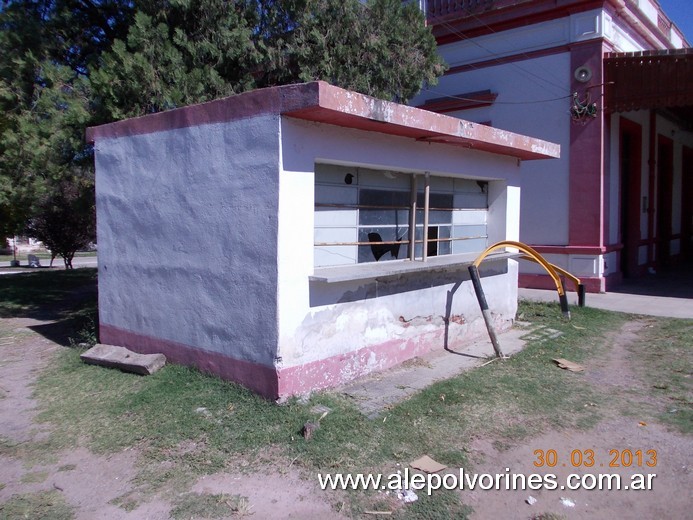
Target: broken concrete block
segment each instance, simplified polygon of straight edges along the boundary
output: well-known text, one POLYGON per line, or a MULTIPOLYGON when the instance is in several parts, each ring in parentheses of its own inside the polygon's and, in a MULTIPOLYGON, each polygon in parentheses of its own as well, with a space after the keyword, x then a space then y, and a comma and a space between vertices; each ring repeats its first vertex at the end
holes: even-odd
POLYGON ((139 354, 122 347, 103 344, 97 344, 79 357, 86 363, 103 366, 111 368, 117 368, 124 371, 144 375, 151 375, 165 365, 166 359, 163 354, 139 354))

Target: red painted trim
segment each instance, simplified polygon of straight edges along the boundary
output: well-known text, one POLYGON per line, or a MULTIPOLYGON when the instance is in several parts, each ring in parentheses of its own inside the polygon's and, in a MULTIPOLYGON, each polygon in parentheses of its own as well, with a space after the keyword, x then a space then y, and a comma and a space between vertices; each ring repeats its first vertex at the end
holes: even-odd
POLYGON ((570 0, 562 2, 557 6, 556 0, 534 0, 529 2, 513 2, 508 5, 503 5, 500 10, 496 4, 492 9, 470 15, 463 7, 458 13, 451 13, 444 17, 429 16, 428 21, 439 45, 443 44, 486 35, 539 23, 567 17, 573 14, 599 8, 604 6, 604 0, 570 0))
POLYGON ((437 348, 441 348, 444 343, 444 330, 442 326, 437 330, 406 340, 394 339, 354 351, 301 365, 279 369, 239 359, 168 340, 144 335, 100 323, 100 342, 122 346, 139 353, 163 353, 169 362, 196 367, 202 371, 240 384, 270 399, 275 399, 334 387, 369 373, 387 369, 437 348))
POLYGON ((472 70, 476 70, 484 68, 533 59, 569 52, 571 47, 567 44, 553 47, 496 58, 489 60, 451 67, 446 71, 445 75, 451 75, 472 70))
MULTIPOLYGON (((552 290, 556 291, 556 286, 552 279, 549 275, 520 273, 518 280, 518 284, 520 288, 526 288, 552 290)), ((594 293, 605 292, 605 282, 603 277, 580 277, 580 281, 585 287, 587 292, 594 293)), ((571 283, 565 284, 565 291, 575 291, 571 283)))
POLYGON ((212 101, 116 122, 87 129, 86 137, 88 142, 94 142, 103 139, 145 134, 209 124, 241 120, 268 114, 275 114, 301 107, 317 105, 320 86, 319 82, 255 90, 212 101))
POLYGON ((619 243, 605 246, 574 246, 568 245, 564 246, 548 245, 532 245, 530 246, 542 254, 589 255, 600 255, 615 251, 622 249, 623 245, 619 243))
POLYGON ((87 139, 92 142, 104 139, 144 134, 213 123, 239 120, 264 115, 284 116, 355 129, 452 145, 521 158, 527 160, 560 157, 560 145, 507 131, 468 122, 461 123, 460 119, 378 99, 342 89, 323 82, 302 83, 252 91, 214 101, 91 128, 87 130, 87 139))
POLYGON ((125 347, 136 352, 145 354, 156 353, 163 353, 169 362, 198 368, 200 371, 218 376, 223 379, 236 382, 270 399, 276 399, 279 395, 279 382, 276 368, 234 358, 218 353, 197 348, 166 339, 157 338, 118 328, 104 323, 100 323, 99 332, 100 342, 125 347))
POLYGON ((280 369, 280 396, 286 396, 300 394, 333 387, 369 373, 385 370, 412 358, 428 352, 443 345, 443 336, 444 332, 441 326, 441 330, 421 335, 413 339, 407 340, 392 339, 383 343, 362 348, 356 351, 343 354, 297 366, 280 369))
MULTIPOLYGON (((611 179, 612 175, 611 166, 611 156, 610 158, 612 144, 611 135, 612 126, 611 117, 604 115, 603 145, 602 148, 603 157, 602 161, 603 167, 602 204, 603 205, 602 234, 602 245, 610 241, 611 213, 611 179)), ((620 206, 617 201, 614 208, 617 213, 620 206)), ((614 171, 614 175, 618 178, 618 174, 614 171)), ((617 187, 616 193, 619 192, 617 187)))
MULTIPOLYGON (((657 24, 652 22, 636 5, 634 9, 627 9, 622 4, 622 0, 607 0, 610 5, 609 11, 613 18, 623 18, 627 23, 629 28, 637 34, 645 46, 649 45, 655 48, 663 47, 668 48, 674 48, 669 36, 662 31, 657 24)), ((666 18, 666 15, 659 5, 655 5, 659 14, 661 12, 666 18)), ((685 48, 690 46, 684 37, 682 38, 685 48)))
MULTIPOLYGON (((615 19, 622 19, 645 46, 673 48, 671 41, 665 33, 631 2, 620 0, 568 0, 560 2, 553 0, 537 0, 521 2, 501 3, 496 0, 492 9, 481 12, 470 13, 462 4, 459 11, 442 16, 427 15, 427 21, 437 39, 439 45, 500 32, 563 18, 578 13, 601 8, 606 11, 615 19)), ((690 46, 684 37, 684 47, 690 46)), ((657 11, 665 15, 660 7, 657 11)))
MULTIPOLYGON (((597 117, 583 124, 571 123, 570 127, 569 194, 569 244, 576 246, 593 245, 604 246, 604 159, 605 131, 604 116, 600 111, 597 117)), ((603 43, 599 40, 585 44, 571 48, 571 71, 583 65, 590 67, 594 73, 589 86, 572 79, 571 90, 578 92, 582 100, 589 91, 600 108, 602 104, 603 86, 602 60, 603 43)))
POLYGON ((459 111, 484 107, 493 105, 498 95, 490 90, 455 94, 450 97, 437 98, 428 100, 423 104, 418 106, 417 108, 430 111, 437 113, 445 113, 455 111, 459 111))

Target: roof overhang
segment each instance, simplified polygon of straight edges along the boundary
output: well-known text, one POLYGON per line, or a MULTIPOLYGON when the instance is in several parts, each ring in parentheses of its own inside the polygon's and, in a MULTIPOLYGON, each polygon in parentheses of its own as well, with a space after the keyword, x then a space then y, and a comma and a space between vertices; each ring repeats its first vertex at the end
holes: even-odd
POLYGON ((282 86, 256 90, 205 103, 113 123, 87 129, 87 141, 94 142, 105 139, 250 118, 270 114, 413 139, 418 141, 439 143, 515 157, 525 160, 560 158, 560 146, 554 143, 424 110, 378 99, 336 87, 320 81, 308 83, 282 86))
POLYGON ((635 110, 668 110, 691 124, 693 113, 693 49, 686 49, 647 51, 628 53, 610 53, 606 55, 604 63, 605 70, 606 110, 610 112, 623 112, 635 110))

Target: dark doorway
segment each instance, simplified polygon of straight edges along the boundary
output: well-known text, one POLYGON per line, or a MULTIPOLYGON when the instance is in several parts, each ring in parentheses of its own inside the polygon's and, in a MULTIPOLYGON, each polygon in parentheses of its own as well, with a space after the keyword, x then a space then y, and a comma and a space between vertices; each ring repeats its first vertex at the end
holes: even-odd
POLYGON ((644 270, 645 266, 639 267, 638 254, 641 238, 640 220, 641 216, 640 201, 642 166, 641 156, 642 150, 642 126, 624 118, 620 119, 620 192, 621 224, 620 229, 622 248, 620 258, 620 268, 624 277, 632 277, 641 275, 644 270))
POLYGON ((681 246, 684 260, 687 262, 693 262, 693 149, 684 146, 683 150, 682 169, 682 215, 681 238, 681 246))
POLYGON ((670 267, 672 226, 673 186, 673 141, 660 135, 658 139, 657 170, 657 201, 656 212, 657 218, 656 263, 659 270, 670 267))

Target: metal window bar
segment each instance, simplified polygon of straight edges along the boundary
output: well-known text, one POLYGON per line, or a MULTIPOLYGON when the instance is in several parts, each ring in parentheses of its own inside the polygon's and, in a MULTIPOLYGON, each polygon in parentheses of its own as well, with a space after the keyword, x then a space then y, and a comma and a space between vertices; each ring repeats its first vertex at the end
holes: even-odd
POLYGON ((410 236, 409 243, 409 258, 411 261, 415 261, 415 246, 416 242, 415 238, 417 206, 418 193, 417 182, 417 175, 413 174, 411 178, 410 195, 409 231, 410 236))
MULTIPOLYGON (((415 233, 410 233, 409 244, 409 257, 410 261, 416 261, 415 250, 417 244, 423 244, 422 253, 422 261, 426 262, 428 258, 428 243, 435 243, 488 238, 488 235, 480 236, 449 238, 440 238, 432 239, 428 237, 429 221, 429 211, 478 211, 488 208, 446 208, 430 207, 430 172, 425 172, 423 221, 423 239, 415 240, 415 233)), ((346 209, 380 209, 409 210, 409 230, 418 228, 416 222, 418 191, 417 174, 412 174, 410 188, 410 204, 406 206, 378 205, 347 204, 335 203, 315 203, 315 207, 320 207, 346 209)), ((328 242, 314 243, 314 247, 344 246, 393 245, 402 243, 402 241, 389 241, 367 242, 358 241, 354 242, 328 242)))
MULTIPOLYGON (((388 241, 370 242, 358 241, 356 242, 326 242, 314 243, 314 247, 339 246, 352 246, 387 245, 402 244, 402 241, 388 241)), ((414 241, 415 244, 419 244, 427 242, 448 242, 479 239, 484 239, 488 238, 487 234, 482 236, 475 236, 465 237, 449 238, 427 239, 429 240, 418 239, 414 241)), ((410 243, 413 241, 409 240, 407 241, 410 243)))
MULTIPOLYGON (((350 204, 332 203, 316 203, 314 207, 329 207, 341 209, 390 209, 407 210, 411 209, 410 206, 390 206, 350 204)), ((434 207, 430 207, 428 211, 480 211, 487 210, 487 208, 466 208, 434 207)))
POLYGON ((422 261, 426 262, 428 258, 429 234, 429 214, 430 206, 429 208, 430 192, 430 173, 425 171, 424 196, 424 211, 423 236, 422 261))

